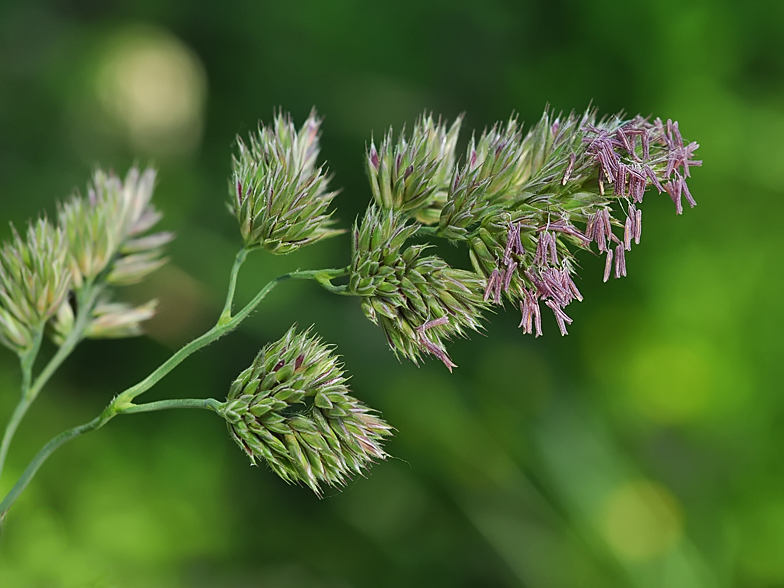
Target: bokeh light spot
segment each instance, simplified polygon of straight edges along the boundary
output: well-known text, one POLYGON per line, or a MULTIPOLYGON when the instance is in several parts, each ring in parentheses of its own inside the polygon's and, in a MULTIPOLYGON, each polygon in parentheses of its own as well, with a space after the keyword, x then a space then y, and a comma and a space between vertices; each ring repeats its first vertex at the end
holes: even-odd
POLYGON ((612 549, 620 558, 633 561, 647 560, 663 554, 671 548, 680 537, 682 529, 680 510, 676 500, 666 488, 647 480, 638 480, 617 486, 606 500, 603 519, 603 531, 606 539, 612 549))
POLYGON ((784 580, 784 502, 774 499, 754 507, 742 518, 742 539, 740 553, 741 564, 748 574, 768 585, 780 585, 784 580))
POLYGON ((136 152, 154 155, 175 155, 189 152, 199 145, 202 134, 204 105, 206 94, 206 80, 203 68, 197 56, 178 39, 163 29, 148 27, 131 27, 123 30, 110 41, 100 61, 95 80, 95 89, 99 103, 104 112, 125 134, 131 146, 136 152))
POLYGON ((712 355, 707 347, 696 342, 658 343, 640 347, 637 353, 632 357, 628 370, 628 390, 632 401, 641 412, 656 421, 669 424, 690 421, 702 415, 708 407, 714 385, 714 363, 712 355))

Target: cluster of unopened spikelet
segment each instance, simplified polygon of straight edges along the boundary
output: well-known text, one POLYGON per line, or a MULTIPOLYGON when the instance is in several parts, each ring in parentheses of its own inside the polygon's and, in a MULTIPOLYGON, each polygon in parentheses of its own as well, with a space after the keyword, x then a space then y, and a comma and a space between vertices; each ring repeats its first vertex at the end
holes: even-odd
MULTIPOLYGON (((345 269, 315 278, 332 292, 359 297, 366 316, 381 328, 394 352, 417 363, 428 354, 455 368, 444 346, 452 337, 481 329, 483 312, 506 301, 520 307, 523 333, 541 334, 541 304, 551 309, 562 335, 571 321, 565 310, 570 301, 583 299, 574 281, 576 250, 597 248, 606 258, 604 278, 626 276, 625 252, 641 238, 641 202, 648 187, 669 194, 681 214, 683 199, 695 206, 686 183, 698 144, 683 142, 676 122, 614 116, 599 120, 593 111, 561 117, 547 113, 527 133, 514 117, 470 139, 464 159, 455 157, 461 118, 449 125, 424 114, 409 133, 386 134, 378 147, 372 141, 365 157, 373 200, 353 228, 351 262, 345 269), (467 247, 472 269, 453 268, 420 240, 433 237, 467 247)), ((29 227, 26 241, 14 232, 0 259, 0 339, 22 356, 45 326, 58 345, 69 337, 79 305, 92 304, 86 336, 127 336, 139 333, 139 323, 152 315, 154 302, 137 308, 110 302, 106 287, 136 281, 163 263, 161 248, 172 237, 168 232, 144 236, 161 216, 149 205, 155 173, 131 170, 124 182, 98 171, 86 197, 75 197, 61 205, 57 224, 41 219, 29 227)), ((233 385, 217 412, 226 419, 232 437, 254 462, 261 459, 286 481, 305 483, 318 493, 322 484, 340 485, 375 459, 386 457, 380 443, 391 427, 348 392, 343 370, 332 350, 315 335, 292 328, 281 339, 265 346, 233 385)), ((288 115, 278 114, 272 126, 263 126, 246 141, 239 139, 233 162, 229 207, 238 219, 245 252, 260 248, 281 255, 338 233, 328 209, 334 196, 325 167, 317 165, 320 120, 313 113, 298 131, 288 115)))
POLYGON ((90 305, 84 336, 91 338, 109 338, 133 336, 141 332, 140 323, 154 315, 155 300, 135 308, 111 300, 111 287, 136 283, 165 263, 161 248, 174 237, 168 232, 146 234, 162 217, 150 204, 156 173, 149 169, 142 173, 133 168, 124 180, 97 170, 85 197, 75 196, 60 205, 56 223, 42 217, 29 225, 25 239, 12 227, 12 240, 3 244, 0 259, 0 342, 21 355, 38 345, 42 334, 46 333, 60 346, 73 330, 75 313, 80 305, 90 305), (91 297, 82 296, 89 289, 91 297))

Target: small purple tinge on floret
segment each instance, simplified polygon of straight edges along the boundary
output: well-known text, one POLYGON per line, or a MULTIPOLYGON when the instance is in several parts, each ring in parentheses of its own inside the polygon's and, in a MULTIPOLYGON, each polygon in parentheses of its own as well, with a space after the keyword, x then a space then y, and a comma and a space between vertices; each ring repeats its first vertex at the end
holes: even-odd
POLYGON ((378 153, 375 144, 371 144, 369 156, 369 162, 374 169, 378 171, 380 162, 378 153))

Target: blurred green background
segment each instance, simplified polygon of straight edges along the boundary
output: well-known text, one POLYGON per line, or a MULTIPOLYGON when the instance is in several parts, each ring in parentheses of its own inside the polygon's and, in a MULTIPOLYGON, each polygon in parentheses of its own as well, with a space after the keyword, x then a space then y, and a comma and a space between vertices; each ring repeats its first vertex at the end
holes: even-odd
MULTIPOLYGON (((18 226, 85 184, 96 162, 122 173, 134 162, 153 162, 160 170, 156 202, 166 215, 160 226, 177 232, 169 265, 124 294, 128 301, 162 300, 148 338, 83 343, 51 383, 20 428, 1 487, 5 491, 43 443, 60 431, 93 418, 112 396, 137 381, 216 319, 239 238, 225 204, 232 142, 282 106, 301 123, 313 105, 323 117, 322 154, 342 191, 336 201, 342 227, 349 225, 371 197, 363 172, 364 143, 393 125, 397 130, 427 109, 451 119, 465 111, 464 137, 514 112, 533 123, 548 103, 558 112, 588 107, 678 119, 685 138, 701 143, 691 188, 700 206, 678 218, 667 196, 646 197, 644 241, 628 255, 629 278, 601 284, 602 260, 583 255, 580 283, 586 302, 569 307, 574 323, 563 339, 548 314, 543 339, 521 336, 515 309, 493 315, 486 334, 452 344, 455 374, 433 360, 420 368, 396 360, 355 299, 331 297, 312 283, 285 283, 238 332, 191 357, 146 397, 221 397, 263 343, 280 336, 292 322, 311 325, 343 355, 356 395, 382 412, 398 433, 386 446, 394 458, 320 501, 307 489, 287 486, 264 467, 252 468, 213 413, 173 411, 125 417, 66 446, 49 460, 8 517, 0 542, 0 587, 302 587, 470 586, 691 588, 784 586, 784 426, 780 220, 784 214, 784 7, 783 1, 674 0, 398 1, 312 0, 223 2, 159 0, 1 0, 0 5, 0 212, 18 226)), ((248 300, 265 281, 286 271, 345 265, 350 243, 343 236, 286 257, 255 254, 240 278, 238 301, 248 300)), ((7 418, 17 398, 20 372, 13 355, 0 355, 0 417, 7 418)), ((467 259, 448 247, 444 254, 460 265, 467 259)))

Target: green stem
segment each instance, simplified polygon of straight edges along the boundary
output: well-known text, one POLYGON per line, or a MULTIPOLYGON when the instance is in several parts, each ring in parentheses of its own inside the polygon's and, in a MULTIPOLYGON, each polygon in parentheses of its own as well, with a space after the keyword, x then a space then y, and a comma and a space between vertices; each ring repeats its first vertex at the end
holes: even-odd
POLYGON ((438 237, 440 236, 439 232, 439 228, 436 224, 436 226, 421 226, 417 229, 416 234, 418 236, 425 236, 438 237))
POLYGON ((348 289, 348 285, 334 286, 331 282, 331 280, 348 275, 351 271, 349 266, 343 268, 335 269, 318 270, 310 272, 297 272, 292 277, 296 279, 313 279, 319 283, 322 287, 334 294, 347 295, 354 295, 348 289))
POLYGON ((14 435, 22 419, 26 413, 33 400, 24 394, 16 406, 6 427, 0 446, 0 479, 1 477, 5 462, 10 445, 14 435))
POLYGON ((234 298, 237 279, 239 271, 247 256, 249 250, 247 248, 243 247, 237 254, 231 271, 227 295, 223 309, 218 322, 219 325, 226 323, 231 319, 231 308, 234 298))
POLYGON ((171 409, 188 408, 198 408, 218 412, 224 404, 213 398, 205 399, 172 399, 153 402, 137 405, 133 405, 117 412, 117 414, 133 414, 171 409))
POLYGON ((255 308, 278 283, 292 278, 295 274, 287 274, 268 282, 244 308, 226 322, 221 323, 222 317, 213 328, 184 346, 142 381, 129 388, 116 397, 113 403, 119 410, 123 410, 131 405, 132 401, 141 394, 150 389, 184 360, 194 353, 235 329, 255 308))
POLYGON ((9 448, 14 435, 22 419, 26 413, 33 399, 29 394, 32 378, 32 371, 35 360, 38 354, 43 336, 44 327, 41 324, 33 333, 33 342, 30 348, 20 355, 20 362, 22 374, 21 396, 6 426, 0 445, 0 478, 1 478, 9 448))
POLYGON ((101 289, 94 285, 87 285, 79 294, 77 298, 77 314, 73 329, 51 359, 38 376, 28 392, 29 396, 34 399, 54 373, 82 339, 93 309, 94 304, 101 289))
POLYGON ((101 427, 106 421, 100 416, 87 423, 64 432, 51 439, 38 453, 29 464, 19 479, 0 504, 0 522, 4 517, 4 515, 19 495, 25 488, 37 471, 48 457, 52 453, 63 444, 71 439, 84 433, 101 427))
POLYGON ((277 284, 291 279, 313 279, 326 288, 326 284, 338 291, 341 287, 332 286, 328 280, 345 275, 349 272, 347 268, 336 269, 297 271, 277 277, 266 284, 246 306, 225 322, 223 315, 216 325, 208 331, 183 347, 142 381, 124 391, 115 399, 114 403, 120 410, 124 410, 137 397, 151 388, 184 360, 194 353, 235 329, 258 305, 277 284))
POLYGON ((97 417, 89 422, 66 431, 51 439, 38 453, 29 464, 19 479, 0 504, 0 522, 18 497, 32 479, 38 470, 53 452, 68 441, 87 432, 99 429, 118 414, 129 414, 147 412, 175 408, 198 408, 210 410, 217 412, 222 405, 218 400, 210 398, 208 399, 178 399, 168 400, 139 405, 131 405, 120 410, 113 408, 113 402, 97 417))
POLYGON ((78 299, 78 310, 76 319, 72 330, 62 345, 41 372, 34 382, 32 382, 32 369, 39 350, 44 330, 43 326, 34 333, 34 344, 28 351, 21 356, 22 376, 21 398, 16 406, 6 427, 0 446, 0 477, 1 477, 9 448, 18 426, 40 391, 56 370, 70 354, 81 339, 89 318, 92 312, 92 308, 99 292, 99 288, 87 284, 78 299))
POLYGON ((33 344, 27 351, 20 356, 20 361, 22 372, 22 384, 21 388, 23 396, 27 395, 31 385, 32 377, 32 370, 39 351, 43 336, 44 330, 44 325, 40 325, 33 333, 33 344))
MULTIPOLYGON (((145 379, 116 396, 98 417, 87 423, 64 432, 49 441, 33 459, 9 493, 0 504, 0 522, 12 504, 27 485, 49 455, 66 442, 86 432, 98 429, 118 414, 128 414, 173 408, 201 408, 216 411, 223 405, 215 399, 205 399, 167 400, 140 405, 133 404, 133 400, 152 387, 189 356, 235 329, 258 305, 279 282, 295 279, 312 279, 329 290, 344 293, 345 287, 332 286, 330 280, 348 274, 348 268, 336 269, 297 271, 276 278, 267 283, 246 306, 228 320, 224 319, 225 308, 217 324, 203 335, 192 341, 179 350, 145 379)), ((232 292, 240 266, 244 260, 244 255, 238 254, 232 272, 226 306, 231 307, 232 292)))

